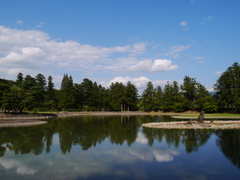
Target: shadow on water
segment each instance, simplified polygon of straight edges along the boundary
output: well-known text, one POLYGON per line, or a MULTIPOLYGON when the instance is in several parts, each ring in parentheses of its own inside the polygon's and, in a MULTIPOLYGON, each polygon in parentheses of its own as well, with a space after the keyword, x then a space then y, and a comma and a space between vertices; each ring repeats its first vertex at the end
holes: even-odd
POLYGON ((31 153, 38 155, 44 151, 48 154, 51 150, 54 134, 59 134, 59 144, 62 154, 64 155, 71 152, 71 146, 78 145, 85 151, 98 145, 107 139, 113 144, 122 145, 125 143, 130 147, 136 140, 140 131, 141 131, 146 138, 149 146, 153 146, 154 142, 162 142, 163 140, 167 143, 169 147, 173 147, 177 148, 181 145, 184 145, 187 153, 191 153, 197 151, 208 142, 209 139, 214 133, 217 137, 216 144, 225 156, 236 166, 240 168, 240 130, 190 130, 178 129, 172 130, 162 129, 142 128, 140 124, 150 122, 164 122, 174 120, 167 116, 81 116, 79 117, 74 117, 51 119, 50 118, 49 123, 42 125, 29 127, 9 128, 0 128, 0 157, 3 157, 7 149, 17 154, 27 154, 31 153))

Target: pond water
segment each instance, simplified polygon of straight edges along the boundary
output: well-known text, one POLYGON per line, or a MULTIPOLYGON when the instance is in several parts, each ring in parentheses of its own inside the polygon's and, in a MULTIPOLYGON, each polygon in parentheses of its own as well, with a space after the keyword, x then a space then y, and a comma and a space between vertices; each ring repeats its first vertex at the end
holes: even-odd
POLYGON ((141 123, 176 120, 166 116, 79 116, 81 117, 58 118, 49 120, 47 124, 29 127, 9 128, 0 128, 0 179, 72 179, 76 180, 85 179, 181 179, 197 179, 201 180, 210 179, 239 179, 240 173, 240 130, 170 130, 145 128, 141 127, 141 123))

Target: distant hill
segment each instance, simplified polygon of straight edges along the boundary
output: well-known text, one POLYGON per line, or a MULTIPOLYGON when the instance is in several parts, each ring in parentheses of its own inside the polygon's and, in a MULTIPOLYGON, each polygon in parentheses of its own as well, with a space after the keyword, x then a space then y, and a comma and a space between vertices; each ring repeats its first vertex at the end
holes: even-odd
POLYGON ((212 97, 216 92, 209 92, 212 97))

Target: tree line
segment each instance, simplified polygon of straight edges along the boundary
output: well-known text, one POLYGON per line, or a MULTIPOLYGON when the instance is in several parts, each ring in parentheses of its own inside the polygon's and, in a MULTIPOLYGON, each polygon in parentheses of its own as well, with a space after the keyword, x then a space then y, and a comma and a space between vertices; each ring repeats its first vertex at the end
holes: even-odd
POLYGON ((41 73, 34 77, 27 75, 24 77, 22 73, 18 73, 16 81, 12 81, 3 79, 0 79, 0 107, 6 111, 15 111, 22 112, 23 110, 38 111, 105 111, 103 110, 112 111, 132 111, 137 110, 137 103, 139 102, 137 89, 130 81, 125 85, 122 83, 117 82, 111 84, 109 88, 105 88, 86 78, 80 84, 74 83, 72 77, 67 74, 64 74, 60 89, 55 89, 52 76, 48 76, 48 81, 41 73))
POLYGON ((207 112, 226 111, 231 111, 238 112, 240 109, 240 65, 235 62, 232 66, 228 67, 226 71, 219 77, 214 87, 215 92, 213 96, 205 87, 194 78, 187 76, 185 76, 181 85, 179 85, 177 81, 167 82, 163 88, 160 86, 154 87, 152 82, 149 81, 141 96, 139 96, 137 88, 130 81, 125 85, 120 82, 111 83, 111 85, 107 88, 86 78, 79 84, 73 82, 72 76, 64 73, 60 89, 55 89, 52 76, 48 76, 47 81, 44 75, 38 74, 34 77, 28 75, 24 76, 22 73, 18 73, 16 81, 0 79, 0 107, 6 111, 14 111, 23 112, 23 110, 38 111, 125 111, 133 111, 137 110, 152 111, 170 111, 181 112, 189 110, 203 110, 207 112))

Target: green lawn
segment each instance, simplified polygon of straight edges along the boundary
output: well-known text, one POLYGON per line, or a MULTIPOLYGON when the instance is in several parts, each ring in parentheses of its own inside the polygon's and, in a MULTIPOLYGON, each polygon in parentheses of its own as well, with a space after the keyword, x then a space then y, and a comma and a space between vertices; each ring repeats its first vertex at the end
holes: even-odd
MULTIPOLYGON (((240 114, 204 114, 205 117, 240 117, 240 114)), ((200 115, 178 115, 181 117, 197 117, 200 115)))

